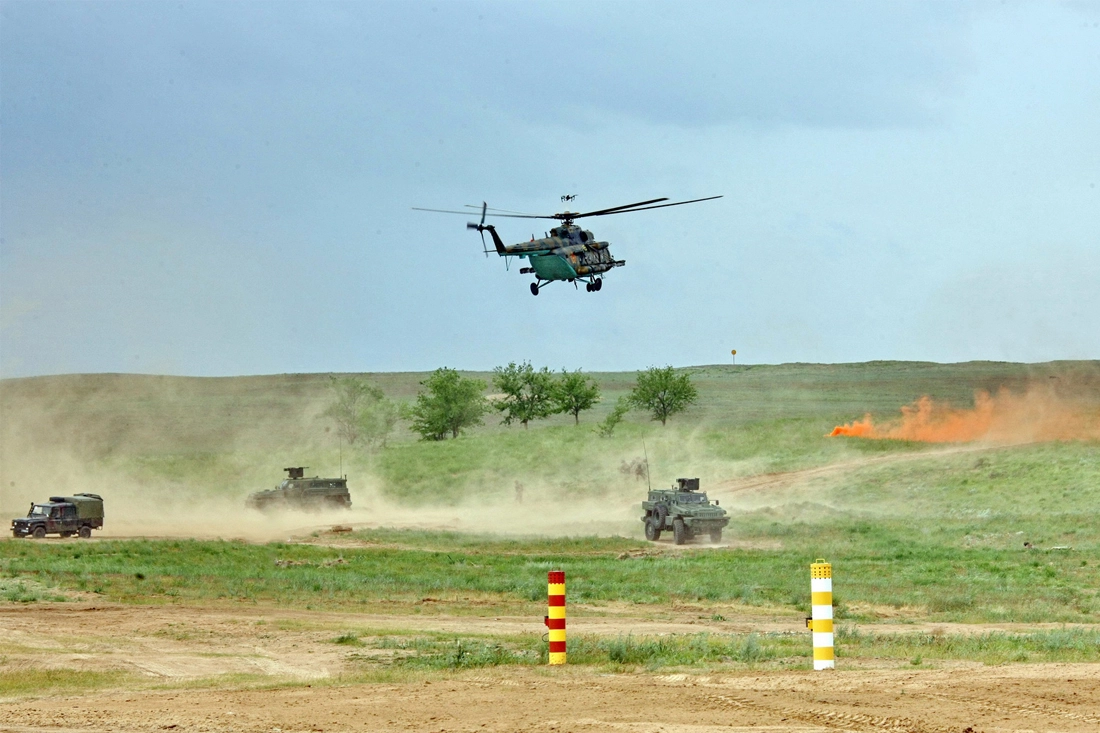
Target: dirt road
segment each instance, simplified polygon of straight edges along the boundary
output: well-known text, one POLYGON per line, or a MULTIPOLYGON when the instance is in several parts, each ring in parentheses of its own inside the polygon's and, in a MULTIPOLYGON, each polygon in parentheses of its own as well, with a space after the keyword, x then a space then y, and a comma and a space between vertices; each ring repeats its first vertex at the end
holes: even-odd
POLYGON ((578 731, 629 731, 633 733, 702 733, 712 731, 890 731, 910 733, 949 733, 1019 731, 1093 732, 1100 728, 1100 669, 1095 665, 1017 665, 1000 668, 968 666, 936 670, 869 670, 827 673, 799 672, 749 672, 719 677, 683 675, 601 675, 590 670, 509 668, 448 678, 395 684, 362 684, 242 690, 203 689, 100 693, 73 698, 2 704, 0 730, 13 731, 314 731, 578 731))
MULTIPOLYGON (((407 674, 401 683, 353 683, 357 649, 332 643, 345 630, 441 630, 466 633, 514 633, 531 630, 531 619, 406 615, 390 616, 242 607, 125 606, 89 603, 0 606, 0 669, 119 670, 130 673, 122 688, 88 692, 49 692, 0 701, 0 731, 408 731, 612 731, 680 733, 739 730, 800 731, 889 731, 915 733, 1042 731, 1071 733, 1100 730, 1100 665, 1021 664, 990 667, 968 663, 946 663, 930 670, 879 660, 852 660, 835 673, 760 670, 715 674, 605 674, 591 667, 544 668, 504 667, 460 673, 407 674)), ((704 630, 781 629, 797 625, 798 619, 763 615, 718 622, 705 620, 692 608, 666 608, 662 619, 644 618, 614 607, 574 625, 585 633, 690 633, 704 630)))
MULTIPOLYGON (((790 487, 816 479, 837 476, 868 467, 912 462, 963 454, 1003 450, 1004 444, 979 444, 956 445, 914 452, 861 457, 794 471, 758 474, 719 481, 707 489, 710 495, 724 496, 759 490, 774 490, 790 487)), ((1014 445, 1031 445, 1031 443, 1019 443, 1014 445)))

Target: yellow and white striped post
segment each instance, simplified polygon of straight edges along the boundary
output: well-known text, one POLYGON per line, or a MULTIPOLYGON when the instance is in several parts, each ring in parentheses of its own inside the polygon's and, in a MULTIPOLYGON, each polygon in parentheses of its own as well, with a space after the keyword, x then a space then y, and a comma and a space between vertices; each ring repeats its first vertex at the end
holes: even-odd
POLYGON ((548 576, 548 615, 545 622, 548 628, 549 652, 549 665, 555 665, 566 664, 566 619, 565 596, 565 571, 549 571, 548 576))
POLYGON ((831 564, 822 559, 817 559, 811 566, 811 622, 814 666, 814 670, 834 669, 835 665, 833 625, 832 586, 831 564))

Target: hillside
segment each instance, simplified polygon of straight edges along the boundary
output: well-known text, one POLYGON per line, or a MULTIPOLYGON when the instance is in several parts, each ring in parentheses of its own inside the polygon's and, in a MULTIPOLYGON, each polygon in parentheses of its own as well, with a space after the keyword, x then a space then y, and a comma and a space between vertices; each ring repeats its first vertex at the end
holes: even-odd
MULTIPOLYGON (((900 408, 923 396, 968 409, 977 390, 1023 392, 1033 385, 1056 386, 1058 394, 1090 415, 1100 414, 1100 362, 1061 362, 1041 364, 872 362, 834 365, 705 366, 689 369, 701 395, 698 406, 663 427, 634 412, 610 440, 597 437, 591 428, 631 386, 634 373, 596 373, 605 399, 575 427, 566 415, 533 424, 530 430, 500 426, 495 418, 456 441, 422 443, 402 424, 386 449, 371 455, 339 445, 322 411, 328 399, 329 374, 205 378, 133 375, 74 375, 2 380, 0 387, 2 415, 1 508, 10 513, 47 493, 100 490, 132 500, 189 505, 202 500, 224 499, 236 504, 246 493, 275 484, 285 465, 307 465, 322 475, 335 475, 342 465, 365 505, 371 498, 401 505, 450 505, 510 498, 515 481, 524 482, 530 496, 553 498, 599 497, 609 492, 636 492, 635 481, 620 470, 623 464, 649 458, 654 482, 664 483, 681 473, 701 476, 708 485, 771 472, 798 470, 848 461, 869 454, 929 451, 928 445, 903 441, 865 441, 824 437, 835 426, 870 414, 884 421, 898 416, 900 408)), ((363 374, 397 401, 411 402, 425 374, 363 374)), ((488 381, 490 373, 472 374, 488 381)))

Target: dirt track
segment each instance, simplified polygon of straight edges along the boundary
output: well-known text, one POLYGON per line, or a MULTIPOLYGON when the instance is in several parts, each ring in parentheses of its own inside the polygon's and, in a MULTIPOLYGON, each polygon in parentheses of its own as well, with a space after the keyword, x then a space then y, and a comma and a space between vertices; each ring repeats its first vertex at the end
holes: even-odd
MULTIPOLYGON (((910 453, 891 454, 876 456, 862 456, 856 459, 835 462, 820 466, 793 471, 761 474, 727 480, 718 482, 708 489, 708 494, 722 496, 755 490, 778 489, 795 485, 814 479, 844 474, 860 468, 909 462, 966 453, 977 453, 1004 449, 1005 444, 967 444, 910 453)), ((1022 442, 1013 445, 1032 445, 1022 442)))
MULTIPOLYGON (((562 669, 507 667, 451 675, 439 674, 399 684, 348 684, 339 680, 354 668, 351 649, 330 642, 345 629, 426 629, 481 633, 530 631, 531 620, 398 615, 394 616, 275 610, 250 607, 138 607, 103 604, 46 604, 0 607, 0 639, 7 668, 123 669, 135 675, 128 689, 0 702, 0 730, 21 731, 460 731, 630 731, 697 732, 714 730, 951 732, 978 731, 1094 731, 1100 728, 1100 665, 1024 664, 995 667, 953 663, 933 669, 900 668, 897 662, 853 660, 836 673, 752 671, 714 675, 608 675, 591 668, 562 669), (271 682, 262 689, 241 689, 212 678, 236 672, 271 682)), ((723 624, 704 623, 692 609, 671 610, 661 621, 610 612, 607 616, 576 620, 575 628, 586 633, 656 633, 734 630, 749 624, 776 630, 797 625, 797 620, 780 617, 739 618, 723 624)))
POLYGON ((607 730, 700 733, 707 731, 904 731, 908 733, 949 733, 1009 731, 1094 732, 1100 725, 1100 669, 1095 665, 1019 665, 1000 668, 969 666, 938 670, 885 670, 824 673, 800 672, 746 673, 716 677, 681 675, 602 675, 582 669, 502 669, 444 679, 408 683, 281 688, 261 690, 183 690, 112 693, 3 705, 1 731, 404 731, 586 731, 607 730))

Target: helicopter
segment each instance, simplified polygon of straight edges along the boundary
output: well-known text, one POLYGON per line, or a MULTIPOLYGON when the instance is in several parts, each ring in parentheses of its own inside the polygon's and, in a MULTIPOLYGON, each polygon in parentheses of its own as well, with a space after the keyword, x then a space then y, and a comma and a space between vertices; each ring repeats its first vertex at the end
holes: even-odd
MULTIPOLYGON (((575 220, 588 217, 627 213, 687 204, 723 198, 719 196, 669 203, 666 197, 581 213, 567 211, 549 215, 535 215, 488 207, 484 201, 481 207, 481 217, 479 223, 467 222, 467 230, 477 230, 481 236, 486 257, 494 251, 486 247, 485 232, 489 232, 497 254, 502 257, 526 258, 531 265, 520 269, 520 274, 534 274, 535 280, 530 286, 531 293, 537 296, 542 288, 553 282, 564 281, 572 283, 585 282, 587 292, 602 290, 604 274, 616 267, 624 266, 627 261, 614 259, 610 252, 608 241, 597 241, 592 233, 574 224, 575 220), (557 220, 560 224, 547 232, 546 237, 510 245, 504 244, 493 224, 485 224, 486 217, 496 217, 557 220)), ((472 211, 456 211, 411 207, 418 211, 470 215, 472 211)), ((577 196, 571 194, 562 196, 562 202, 572 202, 577 196)), ((467 209, 478 209, 472 205, 466 205, 467 209)))

